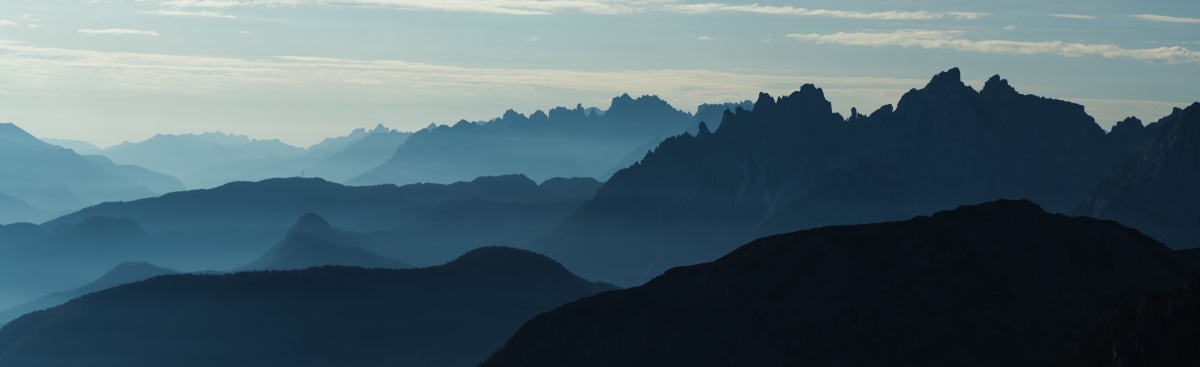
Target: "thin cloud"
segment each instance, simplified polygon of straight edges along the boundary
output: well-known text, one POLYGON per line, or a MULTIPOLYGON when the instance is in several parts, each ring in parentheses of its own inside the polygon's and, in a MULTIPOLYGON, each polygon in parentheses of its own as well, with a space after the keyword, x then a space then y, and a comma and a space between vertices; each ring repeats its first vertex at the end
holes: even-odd
POLYGON ((776 6, 752 4, 748 5, 739 5, 716 3, 705 3, 703 4, 687 4, 667 5, 662 8, 667 11, 688 14, 701 14, 725 12, 735 12, 780 15, 809 16, 840 18, 885 20, 931 20, 945 18, 968 19, 976 19, 984 15, 983 13, 955 12, 940 13, 923 11, 897 11, 867 12, 801 8, 790 6, 776 6))
POLYGON ((1175 17, 1169 16, 1158 15, 1144 14, 1139 14, 1137 15, 1132 15, 1132 17, 1143 20, 1159 22, 1186 23, 1200 24, 1200 19, 1194 18, 1175 17))
POLYGON ((696 38, 698 39, 696 40, 703 41, 713 41, 714 39, 714 38, 707 36, 701 36, 696 38))
POLYGON ((217 18, 233 19, 238 18, 233 15, 223 14, 215 11, 205 10, 198 11, 176 10, 162 9, 164 10, 150 11, 140 11, 141 14, 147 14, 171 16, 217 18))
POLYGON ((18 26, 20 25, 16 22, 10 20, 6 20, 0 19, 0 27, 18 26))
POLYGON ((1193 63, 1200 62, 1200 53, 1180 46, 1139 49, 1129 49, 1111 44, 1090 44, 1053 41, 1030 42, 1026 41, 992 40, 972 40, 964 38, 966 32, 960 31, 925 30, 899 30, 892 32, 842 32, 831 34, 788 34, 788 37, 796 40, 821 44, 839 44, 857 46, 881 47, 886 46, 915 47, 929 49, 946 49, 967 52, 1028 55, 1037 54, 1052 54, 1069 57, 1081 57, 1090 56, 1108 58, 1124 58, 1171 63, 1193 63))
POLYGON ((78 33, 89 35, 136 35, 155 36, 159 36, 158 32, 153 30, 116 29, 79 29, 78 33))
POLYGON ((976 19, 988 14, 972 12, 886 11, 874 12, 800 8, 791 6, 778 6, 751 4, 745 5, 718 3, 685 4, 677 0, 441 0, 437 1, 421 0, 173 0, 160 2, 166 9, 222 9, 236 7, 267 6, 343 6, 432 11, 484 13, 514 15, 546 15, 560 13, 623 14, 657 11, 687 14, 700 14, 724 12, 862 19, 889 20, 930 20, 946 18, 961 19, 976 19))
POLYGON ((1050 14, 1049 16, 1053 17, 1073 19, 1090 19, 1088 20, 1100 19, 1095 16, 1076 14, 1050 14))
POLYGON ((525 40, 525 41, 530 42, 536 42, 540 40, 540 37, 536 36, 533 36, 526 39, 525 40))
POLYGON ((599 14, 618 14, 644 11, 645 4, 656 0, 551 0, 547 1, 535 0, 441 0, 437 1, 421 0, 174 0, 161 2, 161 6, 171 9, 194 9, 198 8, 219 9, 237 7, 270 6, 341 6, 433 11, 483 13, 511 15, 546 15, 558 12, 573 12, 599 14))
MULTIPOLYGON (((411 90, 430 88, 468 91, 491 87, 506 90, 525 87, 583 91, 605 91, 616 93, 633 90, 652 91, 664 97, 689 103, 740 98, 762 91, 776 93, 792 91, 806 82, 845 91, 888 90, 893 96, 925 81, 918 79, 864 77, 837 77, 744 73, 697 69, 672 69, 593 71, 521 68, 483 68, 419 63, 397 60, 355 60, 317 57, 285 56, 255 59, 187 56, 36 47, 17 42, 0 40, 0 70, 21 70, 21 75, 10 78, 14 88, 26 85, 37 87, 44 78, 65 75, 75 75, 81 78, 95 78, 107 88, 125 88, 143 90, 175 90, 180 85, 221 87, 274 85, 301 88, 324 89, 339 85, 411 90)), ((881 99, 879 104, 891 102, 881 99)))

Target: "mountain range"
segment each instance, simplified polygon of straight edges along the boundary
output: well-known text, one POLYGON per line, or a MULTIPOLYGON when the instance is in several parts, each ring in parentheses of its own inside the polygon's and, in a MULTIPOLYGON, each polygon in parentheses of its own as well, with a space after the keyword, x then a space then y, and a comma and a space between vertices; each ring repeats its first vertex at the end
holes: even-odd
POLYGON ((609 285, 590 282, 576 276, 545 256, 510 248, 490 247, 474 250, 449 263, 433 267, 406 270, 321 267, 292 271, 246 272, 223 275, 167 275, 86 295, 59 306, 20 317, 0 329, 0 364, 16 366, 52 365, 125 366, 331 366, 375 366, 390 365, 423 366, 473 366, 493 351, 528 318, 572 300, 614 288, 609 285))
POLYGON ((771 234, 835 224, 850 224, 897 220, 971 203, 1005 198, 1030 199, 1052 212, 1069 213, 1116 163, 1132 155, 1149 138, 1132 127, 1107 134, 1078 104, 1019 93, 1004 79, 994 76, 978 91, 962 82, 958 68, 935 75, 924 88, 907 91, 894 109, 890 104, 869 114, 844 117, 833 111, 822 90, 810 84, 787 96, 776 98, 761 93, 752 110, 726 111, 716 132, 703 123, 695 135, 685 134, 666 139, 637 163, 614 174, 596 194, 553 231, 532 245, 583 275, 627 285, 637 285, 671 267, 709 261, 732 249, 731 245, 771 234))
MULTIPOLYGON (((786 365, 891 366, 1041 366, 1068 361, 1078 341, 1125 303, 1132 302, 1148 292, 1169 289, 1200 268, 1154 240, 1114 222, 1047 213, 1030 201, 992 201, 898 222, 828 227, 772 236, 753 241, 710 263, 674 268, 641 286, 584 298, 533 318, 481 366, 782 366, 786 365)), ((1110 355, 1098 349, 1097 357, 1110 355)))
POLYGON ((271 178, 301 176, 320 177, 337 182, 344 181, 384 162, 410 135, 379 125, 372 130, 356 129, 346 136, 326 139, 308 148, 295 147, 277 140, 255 140, 245 136, 220 133, 170 135, 160 134, 141 142, 128 142, 99 150, 95 153, 108 157, 118 162, 144 167, 180 178, 189 188, 198 189, 215 187, 232 181, 256 181, 271 178))
POLYGON ((485 122, 460 121, 452 126, 443 125, 417 132, 385 163, 348 181, 352 185, 364 185, 388 183, 403 184, 424 182, 445 183, 467 180, 477 177, 519 173, 539 181, 555 177, 587 177, 602 178, 605 173, 629 164, 621 160, 632 153, 645 154, 639 149, 670 136, 679 134, 695 126, 692 115, 678 110, 655 96, 630 97, 626 94, 613 99, 608 109, 602 114, 589 112, 580 105, 573 109, 558 107, 545 112, 539 110, 528 116, 509 110, 501 117, 485 122))

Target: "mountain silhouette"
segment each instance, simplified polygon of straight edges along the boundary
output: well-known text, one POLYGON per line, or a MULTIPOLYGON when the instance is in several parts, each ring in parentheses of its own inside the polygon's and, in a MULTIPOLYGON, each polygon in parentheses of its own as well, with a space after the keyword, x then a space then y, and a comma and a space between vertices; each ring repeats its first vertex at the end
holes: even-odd
POLYGON ((339 244, 339 240, 349 236, 343 231, 337 230, 316 213, 305 213, 288 232, 285 238, 253 262, 240 267, 240 270, 293 270, 325 265, 352 266, 367 268, 390 268, 399 269, 411 267, 398 261, 355 247, 339 244))
POLYGON ((129 200, 153 196, 163 193, 183 189, 182 184, 173 177, 150 171, 140 167, 116 164, 105 158, 97 156, 82 156, 73 151, 43 142, 11 123, 2 123, 0 127, 0 194, 14 198, 36 209, 31 211, 27 208, 23 211, 35 215, 20 221, 39 222, 50 218, 36 214, 40 212, 61 213, 106 201, 129 200))
POLYGON ((86 295, 60 306, 22 316, 0 329, 0 365, 174 366, 319 366, 340 365, 473 366, 499 347, 526 319, 569 301, 613 288, 574 276, 545 256, 509 248, 486 248, 467 253, 458 260, 436 267, 406 270, 321 267, 295 271, 249 272, 220 275, 179 275, 163 276, 86 295))
POLYGON ((600 177, 621 159, 642 146, 685 131, 691 127, 691 115, 675 108, 655 96, 630 97, 626 94, 613 99, 609 108, 602 114, 587 111, 581 106, 571 109, 560 107, 544 112, 539 110, 528 116, 509 110, 501 117, 485 122, 460 121, 452 126, 439 126, 414 133, 387 162, 350 180, 348 184, 363 185, 388 183, 401 184, 424 182, 445 183, 466 180, 481 176, 522 173, 539 182, 554 177, 600 177))
POLYGON ((937 74, 924 88, 907 91, 894 109, 890 104, 867 115, 856 114, 847 119, 834 112, 822 90, 810 84, 780 99, 761 93, 752 110, 739 109, 725 113, 718 129, 701 126, 695 135, 689 133, 665 139, 638 163, 615 173, 590 201, 534 246, 581 274, 626 285, 639 284, 673 266, 709 261, 731 250, 731 245, 766 235, 828 225, 866 223, 901 219, 971 203, 1000 199, 1030 199, 1053 212, 1069 212, 1113 165, 1132 152, 1119 150, 1135 143, 1136 134, 1107 135, 1078 104, 1019 93, 998 75, 990 78, 979 92, 963 83, 958 68, 937 74))
POLYGON ((56 292, 19 305, 0 312, 0 326, 24 314, 35 311, 57 306, 80 296, 124 284, 136 282, 156 276, 168 274, 177 274, 178 272, 169 269, 161 268, 145 262, 126 262, 120 264, 97 279, 87 284, 68 291, 56 292))
POLYGON ((1200 365, 1200 275, 1190 277, 1175 291, 1154 293, 1144 297, 1135 303, 1127 304, 1114 315, 1090 332, 1078 345, 1067 366, 1091 367, 1130 366, 1160 366, 1183 367, 1200 365))
POLYGON ((1030 366, 1065 360, 1080 337, 1122 305, 1150 291, 1169 289, 1197 269, 1154 240, 1114 222, 1047 213, 1030 201, 987 202, 899 222, 827 227, 762 238, 741 247, 713 262, 672 269, 642 286, 581 299, 531 319, 482 366, 776 366, 780 365, 899 366, 1030 366))
POLYGON ((1076 214, 1114 220, 1137 229, 1171 246, 1179 248, 1200 246, 1200 193, 1193 189, 1200 186, 1200 171, 1196 168, 1200 163, 1200 103, 1194 103, 1184 109, 1179 109, 1155 123, 1152 138, 1134 156, 1122 162, 1083 199, 1075 210, 1076 214))

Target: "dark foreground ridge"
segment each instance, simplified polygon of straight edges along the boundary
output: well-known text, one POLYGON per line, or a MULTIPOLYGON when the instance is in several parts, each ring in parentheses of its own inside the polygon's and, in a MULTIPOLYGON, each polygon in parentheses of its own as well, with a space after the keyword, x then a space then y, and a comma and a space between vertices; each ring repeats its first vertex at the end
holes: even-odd
POLYGON ((828 227, 774 236, 754 241, 711 263, 675 268, 640 287, 597 295, 571 303, 531 320, 482 366, 776 366, 786 365, 891 366, 1036 366, 1067 358, 1076 341, 1123 303, 1133 301, 1147 292, 1172 288, 1195 268, 1158 242, 1114 222, 1050 214, 1029 201, 995 201, 898 222, 828 227))
POLYGON ((583 296, 613 288, 578 278, 545 256, 522 250, 498 247, 475 250, 444 266, 405 270, 322 267, 295 271, 249 272, 224 275, 175 275, 158 277, 84 296, 61 306, 23 316, 0 329, 0 366, 279 366, 472 366, 498 348, 522 323, 537 314, 583 296))
POLYGON ((1090 332, 1078 346, 1069 365, 1073 367, 1117 367, 1168 366, 1173 367, 1200 366, 1200 276, 1192 276, 1179 288, 1171 292, 1155 293, 1142 298, 1139 302, 1125 305, 1112 317, 1090 332))

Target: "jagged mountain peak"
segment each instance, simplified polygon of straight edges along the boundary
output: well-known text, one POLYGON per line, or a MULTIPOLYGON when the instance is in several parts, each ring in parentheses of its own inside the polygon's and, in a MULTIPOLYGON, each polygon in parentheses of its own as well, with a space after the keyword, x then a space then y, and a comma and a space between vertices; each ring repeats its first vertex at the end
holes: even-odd
POLYGON ((1019 95, 1015 88, 1008 84, 1008 80, 1002 78, 997 74, 988 79, 980 93, 983 95, 998 95, 1002 96, 1019 95))
POLYGON ((955 67, 935 75, 925 87, 925 89, 929 89, 933 90, 951 87, 963 87, 966 85, 962 82, 960 69, 955 67))

